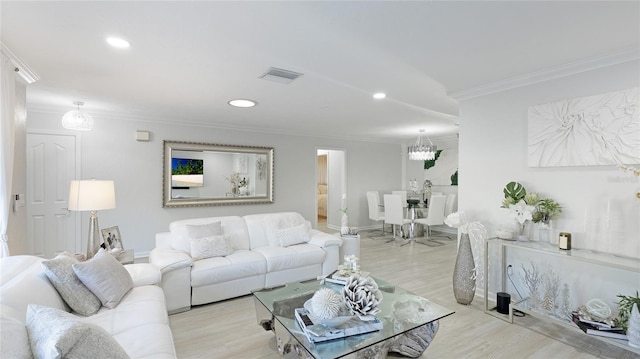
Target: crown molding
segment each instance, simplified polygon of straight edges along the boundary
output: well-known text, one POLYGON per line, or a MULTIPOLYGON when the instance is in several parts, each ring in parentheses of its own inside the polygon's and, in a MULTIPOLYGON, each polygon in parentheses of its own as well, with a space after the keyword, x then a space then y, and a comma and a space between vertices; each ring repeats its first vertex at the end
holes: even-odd
POLYGON ((17 56, 7 47, 4 43, 0 42, 0 50, 9 60, 13 64, 17 70, 17 74, 23 78, 28 84, 32 84, 41 78, 33 71, 17 56))
MULTIPOLYGON (((115 120, 129 122, 137 122, 154 124, 172 126, 177 126, 175 125, 194 127, 220 129, 248 132, 269 134, 330 139, 334 140, 353 141, 386 144, 396 144, 400 141, 392 139, 337 135, 318 135, 294 131, 278 130, 270 128, 253 127, 215 123, 206 123, 182 121, 178 122, 167 118, 151 117, 143 115, 133 115, 129 113, 110 111, 97 111, 93 110, 89 112, 94 119, 102 119, 115 120)), ((27 111, 31 113, 39 113, 49 115, 61 116, 66 111, 57 106, 39 106, 27 105, 27 111)))
POLYGON ((449 93, 449 96, 459 101, 470 99, 524 86, 585 72, 640 59, 640 48, 636 47, 631 47, 620 51, 606 55, 589 58, 565 64, 498 81, 475 87, 465 90, 449 93))

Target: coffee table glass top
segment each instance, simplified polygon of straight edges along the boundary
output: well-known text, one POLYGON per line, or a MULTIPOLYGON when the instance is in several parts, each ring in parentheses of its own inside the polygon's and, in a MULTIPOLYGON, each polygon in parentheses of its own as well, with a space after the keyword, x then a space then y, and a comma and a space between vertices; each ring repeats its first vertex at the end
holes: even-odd
POLYGON ((338 358, 360 350, 402 334, 408 331, 455 313, 446 308, 378 278, 374 278, 383 294, 383 301, 379 306, 380 312, 376 315, 383 323, 383 330, 319 343, 310 343, 294 319, 294 309, 303 307, 304 302, 310 298, 322 286, 331 288, 339 292, 343 286, 327 282, 322 284, 318 281, 309 281, 302 283, 294 283, 273 289, 268 289, 254 292, 253 294, 260 303, 271 312, 274 316, 305 349, 316 358, 338 358))

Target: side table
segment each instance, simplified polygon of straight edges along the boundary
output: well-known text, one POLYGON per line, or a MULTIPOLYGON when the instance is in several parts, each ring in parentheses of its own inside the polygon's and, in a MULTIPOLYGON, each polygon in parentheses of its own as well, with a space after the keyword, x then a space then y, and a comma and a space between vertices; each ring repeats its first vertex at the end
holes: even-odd
POLYGON ((117 255, 116 258, 120 263, 125 264, 133 264, 134 262, 134 249, 127 249, 129 250, 124 250, 117 255))
POLYGON ((343 236, 339 233, 333 234, 341 238, 343 242, 339 250, 339 260, 342 261, 346 255, 354 255, 358 258, 360 258, 360 235, 352 236, 343 236))

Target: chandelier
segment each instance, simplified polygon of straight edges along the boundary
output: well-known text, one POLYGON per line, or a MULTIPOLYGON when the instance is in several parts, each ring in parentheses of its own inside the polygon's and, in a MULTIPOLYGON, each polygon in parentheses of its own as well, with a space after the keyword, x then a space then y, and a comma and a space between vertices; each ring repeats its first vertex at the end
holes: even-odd
POLYGON ((437 147, 431 141, 428 137, 424 135, 425 130, 423 129, 418 130, 420 133, 414 145, 408 147, 409 160, 418 160, 422 161, 427 160, 434 160, 436 155, 437 147), (423 139, 423 135, 428 141, 428 145, 423 139))
POLYGON ((91 116, 87 113, 80 110, 80 106, 84 105, 84 103, 80 101, 74 101, 73 104, 77 106, 77 110, 72 110, 65 113, 62 119, 62 124, 63 128, 72 130, 87 131, 91 130, 93 127, 94 121, 91 116))

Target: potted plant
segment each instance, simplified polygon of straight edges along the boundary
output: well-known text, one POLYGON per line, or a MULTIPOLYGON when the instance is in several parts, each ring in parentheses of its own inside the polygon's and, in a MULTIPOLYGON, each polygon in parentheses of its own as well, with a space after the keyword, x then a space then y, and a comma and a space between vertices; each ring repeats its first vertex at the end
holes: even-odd
POLYGON ((502 203, 502 208, 508 208, 510 211, 510 215, 519 223, 518 239, 524 241, 528 240, 528 225, 533 218, 536 206, 540 199, 538 195, 534 193, 527 193, 527 192, 524 186, 517 182, 509 182, 503 190, 505 196, 502 203))
POLYGON ((551 237, 550 235, 551 221, 553 217, 561 213, 562 209, 560 205, 556 202, 550 198, 546 198, 541 200, 537 203, 535 211, 533 214, 532 222, 539 224, 539 240, 541 241, 550 242, 551 237))
POLYGON ((618 326, 622 327, 625 332, 626 332, 628 328, 629 320, 634 303, 640 308, 640 299, 639 294, 637 289, 635 295, 636 296, 627 296, 620 294, 616 295, 619 299, 618 303, 618 316, 616 320, 618 326))

